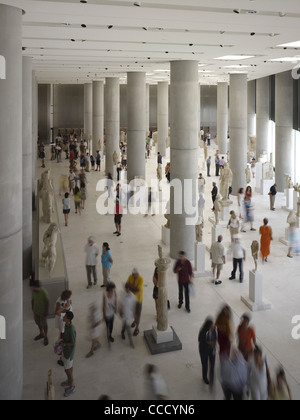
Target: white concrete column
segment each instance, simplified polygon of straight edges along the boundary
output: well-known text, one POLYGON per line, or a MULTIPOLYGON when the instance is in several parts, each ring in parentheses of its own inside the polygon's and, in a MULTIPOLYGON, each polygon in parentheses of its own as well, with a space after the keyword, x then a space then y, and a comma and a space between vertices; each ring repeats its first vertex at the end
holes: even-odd
POLYGON ((92 110, 93 108, 92 115, 92 153, 95 158, 96 152, 101 149, 100 153, 103 158, 104 146, 103 148, 104 126, 104 81, 93 81, 92 88, 92 110))
POLYGON ((106 78, 105 93, 105 122, 106 144, 106 176, 109 172, 112 176, 114 174, 114 170, 113 155, 115 150, 120 155, 120 89, 119 78, 115 78, 106 78))
POLYGON ((230 150, 230 167, 233 173, 232 192, 233 195, 237 195, 239 189, 245 187, 246 179, 245 171, 247 164, 247 74, 231 74, 230 77, 230 150))
POLYGON ((93 115, 92 111, 93 107, 93 92, 92 83, 88 83, 84 84, 84 135, 89 145, 89 141, 92 137, 92 133, 93 115))
POLYGON ((228 140, 227 136, 228 132, 228 83, 224 82, 219 82, 217 88, 217 127, 218 147, 220 155, 225 155, 228 150, 228 140))
POLYGON ((249 136, 255 136, 256 134, 256 82, 257 81, 253 80, 248 82, 248 100, 247 98, 248 104, 247 109, 248 115, 247 124, 248 140, 248 144, 250 144, 250 141, 249 136))
POLYGON ((22 165, 23 163, 22 169, 23 173, 22 177, 23 187, 23 201, 22 205, 23 213, 23 278, 25 279, 29 278, 32 268, 32 153, 33 149, 32 128, 32 57, 23 57, 22 62, 22 73, 23 77, 22 86, 22 165))
POLYGON ((194 260, 195 226, 197 219, 193 222, 194 217, 197 212, 197 189, 198 167, 198 101, 199 97, 198 82, 198 63, 194 61, 173 61, 171 65, 170 109, 171 125, 171 183, 175 182, 179 184, 177 188, 171 188, 170 209, 170 254, 172 258, 177 258, 179 250, 186 252, 188 259, 194 260), (178 203, 182 198, 182 207, 178 212, 174 205, 178 203), (182 192, 179 191, 182 186, 182 192))
POLYGON ((271 147, 269 135, 270 108, 270 81, 269 77, 266 77, 256 80, 256 102, 257 112, 256 119, 257 123, 256 146, 256 155, 257 159, 265 150, 268 155, 268 160, 270 159, 271 147))
POLYGON ((3 193, 3 198, 0 202, 0 271, 1 275, 0 286, 0 313, 6 320, 6 340, 0 340, 0 400, 18 400, 22 398, 23 378, 23 288, 22 273, 22 10, 11 6, 0 5, 0 50, 6 61, 6 79, 0 80, 0 180, 0 188, 3 193))
POLYGON ((166 154, 166 140, 168 136, 168 125, 169 110, 168 104, 169 86, 168 82, 158 82, 157 95, 157 110, 158 132, 158 141, 157 150, 164 158, 166 154))
POLYGON ((129 182, 136 177, 139 177, 145 180, 145 121, 146 109, 145 111, 146 103, 146 77, 145 73, 139 72, 129 72, 127 75, 127 97, 128 119, 127 148, 127 177, 129 182))
POLYGON ((146 126, 146 132, 147 134, 150 130, 150 85, 148 84, 146 84, 146 118, 145 122, 146 126))
POLYGON ((38 129, 38 83, 36 77, 35 71, 33 71, 32 76, 32 199, 33 209, 35 209, 35 196, 36 178, 36 174, 37 152, 38 129))
POLYGON ((198 99, 198 132, 200 132, 201 126, 201 85, 199 82, 198 91, 198 96, 199 94, 198 99))
POLYGON ((291 72, 287 71, 276 75, 275 80, 275 150, 276 148, 275 176, 278 192, 284 192, 285 186, 285 180, 284 173, 290 174, 293 178, 294 170, 294 147, 292 134, 293 132, 293 80, 291 72))

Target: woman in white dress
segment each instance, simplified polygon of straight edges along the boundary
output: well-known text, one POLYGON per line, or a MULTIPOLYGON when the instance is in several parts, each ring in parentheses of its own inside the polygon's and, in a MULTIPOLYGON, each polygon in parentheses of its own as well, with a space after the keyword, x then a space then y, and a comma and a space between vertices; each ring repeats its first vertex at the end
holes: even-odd
POLYGON ((262 351, 257 345, 254 350, 253 358, 252 356, 248 361, 249 371, 249 378, 251 395, 253 400, 268 400, 268 389, 270 382, 270 375, 266 360, 262 356, 262 351))
POLYGON ((238 192, 238 197, 237 195, 238 200, 239 212, 239 218, 242 219, 244 218, 245 213, 244 196, 244 190, 245 189, 241 188, 240 189, 238 192))

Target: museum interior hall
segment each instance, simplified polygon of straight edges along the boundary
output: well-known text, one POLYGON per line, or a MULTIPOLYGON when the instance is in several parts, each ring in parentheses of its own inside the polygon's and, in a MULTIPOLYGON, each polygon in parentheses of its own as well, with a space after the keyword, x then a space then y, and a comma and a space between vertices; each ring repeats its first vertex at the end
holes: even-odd
POLYGON ((300 257, 300 2, 293 0, 152 0, 136 2, 127 0, 0 0, 0 189, 2 196, 0 211, 0 400, 91 400, 132 401, 155 400, 186 401, 219 400, 300 400, 300 284, 299 279, 300 257))

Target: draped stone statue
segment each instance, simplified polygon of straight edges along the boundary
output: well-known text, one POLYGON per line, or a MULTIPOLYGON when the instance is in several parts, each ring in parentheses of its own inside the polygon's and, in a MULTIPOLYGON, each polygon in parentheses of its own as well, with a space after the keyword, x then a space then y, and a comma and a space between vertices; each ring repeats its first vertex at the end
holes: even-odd
POLYGON ((223 201, 228 200, 229 187, 232 186, 233 173, 232 172, 227 162, 224 163, 224 168, 221 170, 220 175, 220 193, 223 201))
POLYGON ((47 230, 45 232, 43 237, 44 247, 42 251, 42 259, 44 266, 48 268, 49 274, 53 271, 56 261, 56 246, 57 238, 59 230, 57 224, 55 223, 51 223, 47 230))
POLYGON ((113 154, 113 162, 115 166, 117 165, 118 161, 118 152, 117 154, 116 149, 113 154))
POLYGON ((170 199, 167 203, 166 208, 166 214, 165 212, 164 216, 167 220, 167 223, 165 225, 166 228, 170 229, 170 199))
POLYGON ((218 225, 220 221, 221 204, 221 198, 220 194, 218 194, 214 203, 215 222, 217 226, 218 225))
POLYGON ((201 243, 203 239, 203 230, 204 226, 203 222, 201 223, 199 223, 195 225, 196 241, 201 243))
POLYGON ((54 210, 54 191, 50 177, 50 170, 46 170, 48 171, 43 172, 41 177, 40 186, 40 196, 42 200, 42 210, 43 214, 42 219, 45 223, 52 223, 52 214, 54 210))
POLYGON ((162 179, 162 165, 160 164, 158 164, 157 169, 157 175, 158 181, 161 181, 162 179))
POLYGON ((257 264, 259 248, 259 244, 258 241, 254 240, 251 245, 251 251, 252 255, 255 265, 254 272, 258 271, 257 270, 257 264))
POLYGON ((249 184, 251 183, 251 165, 249 164, 247 164, 247 166, 245 170, 246 176, 246 183, 249 184))

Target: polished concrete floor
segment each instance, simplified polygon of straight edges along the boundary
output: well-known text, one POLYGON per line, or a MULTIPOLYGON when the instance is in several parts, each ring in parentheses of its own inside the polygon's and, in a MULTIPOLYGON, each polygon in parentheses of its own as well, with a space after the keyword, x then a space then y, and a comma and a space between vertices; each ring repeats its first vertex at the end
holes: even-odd
MULTIPOLYGON (((274 239, 271 246, 271 254, 266 264, 259 263, 258 269, 263 274, 264 288, 264 297, 272 303, 272 310, 253 313, 252 322, 256 329, 258 341, 262 346, 273 377, 277 367, 283 364, 294 399, 300 399, 300 366, 299 357, 300 341, 292 338, 292 318, 300 313, 300 284, 299 277, 300 257, 287 258, 287 248, 278 240, 285 235, 287 212, 280 208, 286 203, 283 194, 277 194, 275 212, 269 211, 269 197, 254 193, 256 231, 243 233, 243 241, 247 249, 244 283, 228 280, 232 269, 232 261, 228 260, 221 275, 222 285, 216 287, 209 277, 195 279, 196 297, 191 300, 191 314, 177 307, 177 282, 171 266, 167 275, 170 305, 169 322, 181 340, 183 347, 181 351, 152 356, 148 350, 142 331, 151 329, 156 324, 155 305, 152 297, 154 261, 157 257, 157 245, 161 243, 161 226, 166 223, 163 214, 150 217, 127 215, 123 217, 121 237, 113 235, 115 228, 112 215, 99 215, 96 210, 96 201, 100 194, 96 189, 97 180, 104 178, 104 172, 88 172, 88 196, 85 209, 81 215, 75 214, 73 202, 68 227, 64 226, 61 198, 58 194, 60 174, 68 174, 68 161, 63 159, 62 164, 48 159, 45 167, 50 168, 55 187, 70 287, 73 292, 73 310, 75 317, 73 322, 77 330, 77 344, 74 365, 74 374, 77 391, 69 399, 98 399, 101 394, 108 394, 112 400, 139 400, 144 398, 144 386, 143 369, 146 363, 153 363, 158 367, 167 384, 169 400, 221 400, 223 395, 218 379, 218 361, 216 368, 216 383, 212 393, 202 380, 197 338, 200 327, 207 315, 215 317, 223 303, 227 303, 232 307, 234 329, 238 326, 240 316, 249 309, 241 302, 241 295, 248 295, 248 272, 254 267, 250 247, 253 239, 259 240, 258 230, 264 217, 268 217, 273 230, 274 239), (123 341, 120 336, 121 320, 116 317, 113 335, 116 339, 109 350, 106 340, 104 323, 101 332, 101 349, 90 359, 85 358, 90 346, 87 328, 87 317, 89 304, 95 301, 100 305, 103 293, 100 286, 87 290, 84 247, 89 235, 94 235, 99 246, 106 240, 110 245, 114 261, 111 279, 116 283, 119 294, 133 267, 138 267, 144 279, 144 299, 140 335, 134 338, 135 349, 130 348, 128 341, 123 341)), ((25 281, 24 291, 24 399, 43 399, 48 370, 52 369, 56 400, 62 400, 64 391, 60 384, 65 378, 64 369, 57 364, 57 358, 52 349, 57 336, 53 318, 49 320, 49 347, 44 347, 42 343, 32 341, 37 333, 30 307, 30 289, 25 281)), ((216 177, 206 178, 206 196, 204 243, 209 246, 211 242, 211 224, 207 219, 212 216, 210 195, 211 183, 216 177)), ((156 177, 156 154, 154 150, 146 165, 148 181, 156 177)), ((227 248, 230 244, 230 233, 224 228, 224 243, 227 248)), ((43 172, 38 160, 37 165, 37 177, 43 172)), ((206 270, 210 267, 209 255, 207 251, 206 260, 206 270)), ((98 272, 101 284, 101 265, 99 261, 98 272)), ((233 196, 233 208, 237 209, 237 201, 233 196)), ((164 192, 169 188, 164 179, 164 192)), ((209 151, 213 157, 215 145, 209 151)), ((164 254, 168 253, 167 247, 163 246, 164 254)), ((199 173, 202 165, 201 157, 199 163, 199 173)), ((201 149, 200 157, 204 155, 201 149)))

